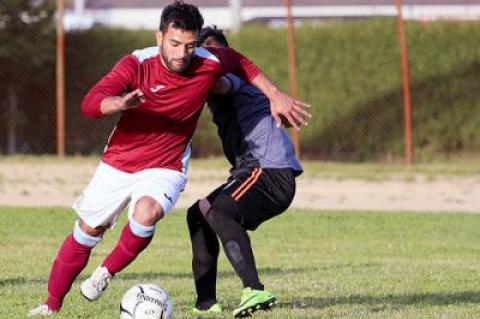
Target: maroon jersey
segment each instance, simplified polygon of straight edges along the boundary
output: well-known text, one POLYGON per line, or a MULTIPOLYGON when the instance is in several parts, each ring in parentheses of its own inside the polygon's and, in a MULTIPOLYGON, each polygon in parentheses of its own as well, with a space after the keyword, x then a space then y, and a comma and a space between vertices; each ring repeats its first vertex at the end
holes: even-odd
POLYGON ((205 48, 196 48, 191 64, 183 74, 172 72, 162 64, 158 47, 151 47, 135 51, 121 59, 107 75, 103 78, 88 92, 82 104, 82 110, 86 116, 95 118, 103 116, 99 105, 105 97, 118 95, 138 89, 142 90, 146 101, 138 107, 123 112, 107 143, 102 159, 106 163, 120 170, 131 173, 150 168, 164 168, 185 171, 190 155, 190 142, 198 121, 199 116, 210 91, 220 76, 226 73, 234 73, 249 81, 253 80, 261 71, 255 64, 233 49, 205 48))

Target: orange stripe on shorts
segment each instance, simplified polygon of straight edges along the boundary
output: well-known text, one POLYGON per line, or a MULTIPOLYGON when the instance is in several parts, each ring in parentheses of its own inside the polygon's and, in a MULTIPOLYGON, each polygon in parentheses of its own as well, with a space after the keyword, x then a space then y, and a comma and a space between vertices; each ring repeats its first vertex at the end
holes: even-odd
POLYGON ((233 197, 234 197, 253 179, 255 175, 258 170, 258 168, 255 168, 252 172, 250 176, 230 195, 233 197))
POLYGON ((237 201, 256 183, 262 172, 262 168, 255 168, 250 177, 233 193, 232 194, 233 200, 237 201))

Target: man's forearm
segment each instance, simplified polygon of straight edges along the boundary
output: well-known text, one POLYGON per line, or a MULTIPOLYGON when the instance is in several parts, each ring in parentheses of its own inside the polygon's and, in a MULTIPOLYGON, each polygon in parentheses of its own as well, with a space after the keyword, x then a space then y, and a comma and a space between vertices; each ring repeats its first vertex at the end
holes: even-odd
POLYGON ((109 96, 105 98, 104 98, 101 103, 100 105, 100 109, 103 115, 109 115, 117 112, 120 111, 119 106, 118 106, 122 99, 122 97, 118 96, 109 96))
POLYGON ((143 93, 139 88, 133 91, 121 96, 107 96, 102 100, 100 105, 100 109, 103 115, 107 115, 119 112, 124 111, 138 107, 140 104, 145 102, 145 99, 143 93))
POLYGON ((263 92, 266 96, 270 98, 270 99, 280 92, 279 90, 273 83, 264 73, 261 73, 255 77, 252 81, 251 83, 263 92))

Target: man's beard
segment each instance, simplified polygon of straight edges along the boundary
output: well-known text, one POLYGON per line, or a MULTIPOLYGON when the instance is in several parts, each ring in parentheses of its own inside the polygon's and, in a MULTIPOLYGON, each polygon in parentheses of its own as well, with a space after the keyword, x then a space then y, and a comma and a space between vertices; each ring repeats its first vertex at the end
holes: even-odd
POLYGON ((182 59, 182 62, 185 62, 180 66, 176 66, 174 63, 175 60, 180 61, 177 59, 171 59, 169 60, 167 56, 164 53, 163 47, 161 50, 161 54, 162 58, 166 65, 169 70, 176 73, 184 73, 190 64, 191 60, 191 55, 187 58, 182 59))

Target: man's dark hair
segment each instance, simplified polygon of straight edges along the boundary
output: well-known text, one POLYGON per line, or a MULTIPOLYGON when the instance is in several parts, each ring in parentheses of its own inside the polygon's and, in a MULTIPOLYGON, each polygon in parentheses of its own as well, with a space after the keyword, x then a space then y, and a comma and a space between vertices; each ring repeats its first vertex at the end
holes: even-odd
POLYGON ((176 0, 174 3, 167 6, 163 9, 159 28, 161 32, 166 32, 170 24, 173 23, 173 27, 179 29, 186 31, 192 31, 199 32, 203 26, 204 20, 197 7, 191 4, 187 4, 180 0, 176 0))
POLYGON ((223 45, 227 47, 229 47, 228 41, 227 40, 224 34, 222 29, 218 29, 216 25, 211 26, 213 27, 207 27, 203 28, 200 32, 198 44, 200 46, 205 42, 207 38, 212 37, 217 41, 223 45))

